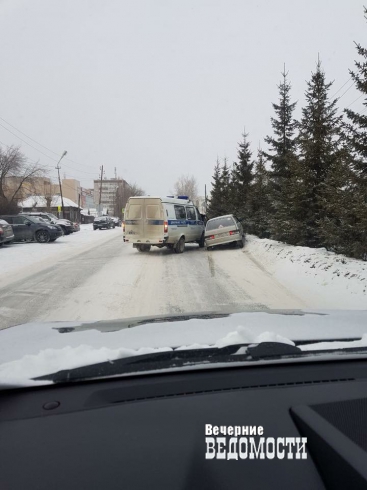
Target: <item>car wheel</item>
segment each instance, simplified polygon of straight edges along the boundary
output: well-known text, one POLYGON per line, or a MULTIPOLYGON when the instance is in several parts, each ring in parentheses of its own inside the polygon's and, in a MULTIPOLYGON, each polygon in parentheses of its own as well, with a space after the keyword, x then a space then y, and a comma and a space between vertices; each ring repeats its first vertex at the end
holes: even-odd
POLYGON ((50 242, 55 242, 56 240, 56 238, 52 238, 51 240, 50 238, 50 242))
POLYGON ((4 244, 2 241, 0 244, 0 246, 1 248, 4 244))
POLYGON ((138 251, 143 252, 149 252, 151 248, 151 245, 143 244, 141 244, 137 246, 138 250, 138 251))
POLYGON ((244 239, 242 236, 241 241, 240 239, 237 243, 238 247, 242 249, 244 246, 244 239))
POLYGON ((211 251, 215 248, 212 246, 208 246, 207 249, 209 251, 211 251))
POLYGON ((178 253, 183 253, 185 249, 185 238, 183 237, 181 237, 177 243, 174 250, 175 250, 175 253, 180 254, 178 253))
POLYGON ((205 244, 205 234, 203 233, 199 241, 198 242, 200 248, 204 248, 205 244))
POLYGON ((98 229, 95 227, 93 227, 93 230, 96 231, 98 229))
POLYGON ((45 230, 40 230, 36 232, 35 237, 37 242, 40 243, 48 243, 50 240, 50 234, 45 230))

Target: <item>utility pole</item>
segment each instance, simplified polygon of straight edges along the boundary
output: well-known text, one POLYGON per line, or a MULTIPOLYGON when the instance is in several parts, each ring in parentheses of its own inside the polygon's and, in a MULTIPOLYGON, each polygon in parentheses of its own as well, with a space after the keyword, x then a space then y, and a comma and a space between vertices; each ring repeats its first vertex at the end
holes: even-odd
POLYGON ((64 151, 59 161, 58 161, 56 169, 58 170, 58 176, 60 193, 62 210, 62 217, 63 219, 65 215, 64 212, 64 205, 62 191, 62 187, 60 177, 60 162, 65 155, 66 157, 67 151, 64 151))
POLYGON ((205 186, 205 214, 207 214, 207 198, 206 183, 205 186))
POLYGON ((102 215, 101 206, 101 202, 102 188, 103 172, 103 165, 101 166, 101 170, 100 187, 99 204, 99 211, 100 215, 102 215))
POLYGON ((80 222, 81 218, 80 206, 81 198, 81 194, 79 191, 78 196, 78 219, 80 222))

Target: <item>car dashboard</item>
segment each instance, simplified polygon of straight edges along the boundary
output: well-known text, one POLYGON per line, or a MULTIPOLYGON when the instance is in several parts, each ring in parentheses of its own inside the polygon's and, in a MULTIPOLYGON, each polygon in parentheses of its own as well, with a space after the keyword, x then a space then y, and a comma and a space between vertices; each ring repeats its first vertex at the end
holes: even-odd
POLYGON ((0 486, 2 490, 33 488, 42 489, 170 489, 323 489, 367 488, 367 362, 362 360, 298 363, 224 368, 132 376, 75 383, 8 390, 0 392, 0 486), (277 442, 287 439, 307 440, 302 452, 274 451, 277 442), (251 458, 244 445, 251 438, 258 449, 262 436, 264 440, 263 448, 251 458))

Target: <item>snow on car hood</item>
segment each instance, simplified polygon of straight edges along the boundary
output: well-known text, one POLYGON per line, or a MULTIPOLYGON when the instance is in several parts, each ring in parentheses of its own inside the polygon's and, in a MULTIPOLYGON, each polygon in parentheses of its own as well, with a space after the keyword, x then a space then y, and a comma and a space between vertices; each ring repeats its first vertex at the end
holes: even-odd
POLYGON ((302 350, 311 350, 345 347, 344 339, 359 339, 350 346, 367 346, 367 311, 325 311, 293 310, 269 310, 264 312, 252 311, 231 314, 211 313, 190 314, 168 317, 137 318, 88 323, 70 322, 31 323, 0 330, 0 384, 24 384, 30 379, 57 371, 110 360, 167 350, 212 347, 222 347, 233 344, 257 343, 267 341, 279 342, 291 344, 295 341, 309 341, 308 345, 301 346, 302 350), (312 344, 322 340, 322 344, 312 344))

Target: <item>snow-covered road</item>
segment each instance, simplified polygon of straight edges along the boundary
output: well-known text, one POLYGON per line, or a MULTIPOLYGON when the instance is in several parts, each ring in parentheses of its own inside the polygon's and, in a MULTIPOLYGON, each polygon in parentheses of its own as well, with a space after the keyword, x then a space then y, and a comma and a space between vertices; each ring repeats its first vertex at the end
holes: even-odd
MULTIPOLYGON (((121 228, 94 232, 89 224, 82 227, 81 232, 67 237, 63 237, 53 244, 21 244, 4 247, 0 251, 0 328, 12 325, 38 320, 98 320, 150 315, 213 311, 239 311, 251 309, 286 308, 296 309, 315 308, 366 308, 367 302, 365 292, 347 289, 340 280, 341 287, 334 303, 331 295, 320 295, 321 289, 326 290, 324 282, 312 281, 306 271, 292 269, 293 260, 286 263, 291 272, 282 275, 285 265, 281 266, 277 255, 263 249, 264 242, 251 237, 243 250, 230 248, 208 251, 201 249, 196 245, 187 245, 184 254, 177 255, 166 249, 153 248, 149 253, 140 253, 124 242, 121 228)), ((364 263, 360 263, 360 269, 364 270, 364 263)))

